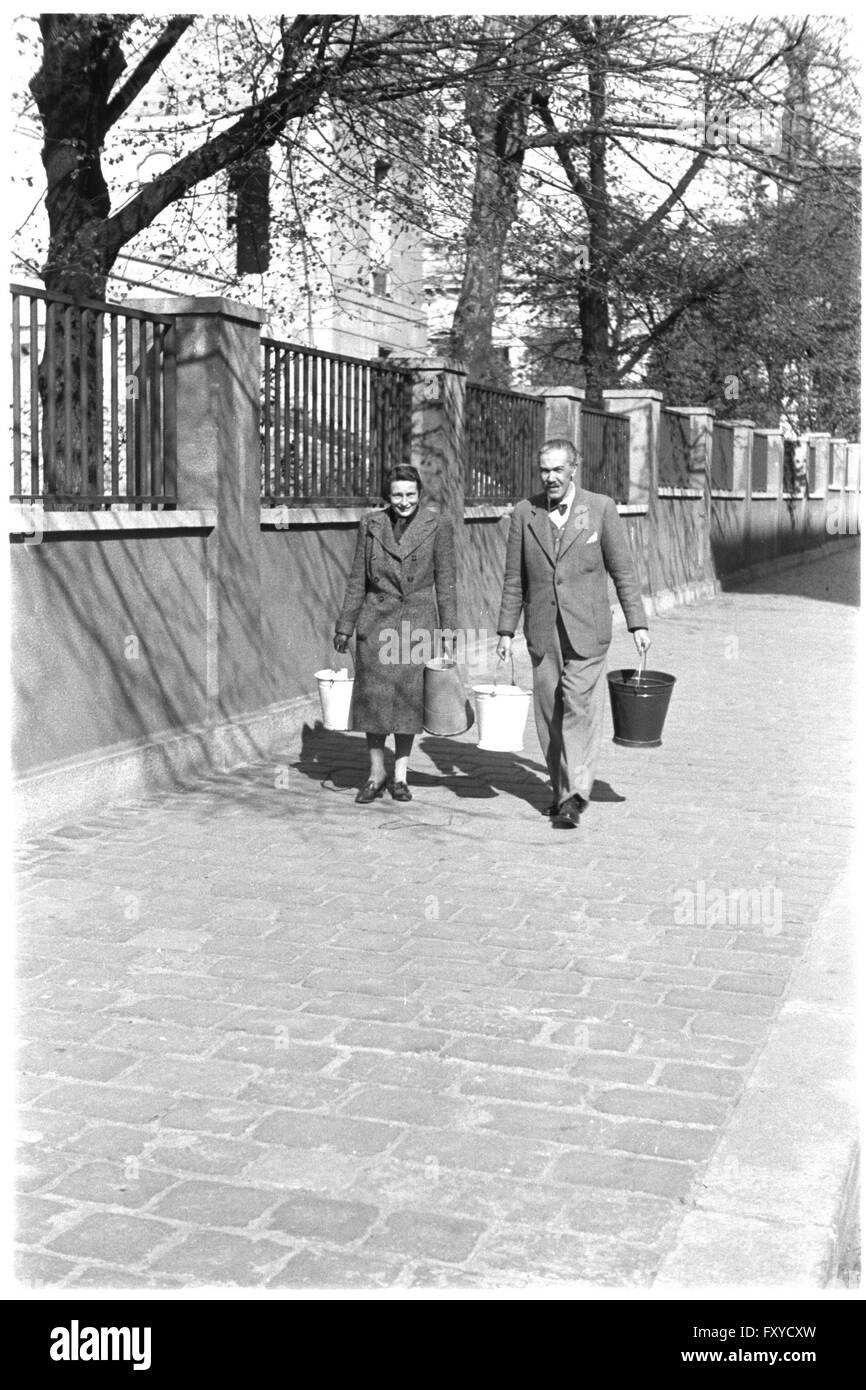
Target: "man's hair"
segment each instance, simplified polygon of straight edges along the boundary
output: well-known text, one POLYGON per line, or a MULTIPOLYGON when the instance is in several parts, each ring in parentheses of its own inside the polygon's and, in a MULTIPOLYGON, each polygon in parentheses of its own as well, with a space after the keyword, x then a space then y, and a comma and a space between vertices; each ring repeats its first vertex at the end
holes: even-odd
POLYGON ((390 490, 392 483, 400 481, 412 482, 416 485, 420 499, 423 492, 423 486, 420 474, 414 466, 401 464, 393 467, 386 473, 382 488, 382 496, 386 501, 390 500, 390 490))
POLYGON ((566 454, 569 465, 576 466, 578 459, 578 451, 572 441, 564 438, 555 438, 544 441, 539 451, 539 459, 548 452, 561 451, 566 454))

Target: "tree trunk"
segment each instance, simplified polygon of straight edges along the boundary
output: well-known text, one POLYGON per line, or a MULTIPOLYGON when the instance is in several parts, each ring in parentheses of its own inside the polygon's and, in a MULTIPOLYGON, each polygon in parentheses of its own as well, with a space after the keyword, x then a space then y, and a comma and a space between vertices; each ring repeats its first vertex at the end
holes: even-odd
MULTIPOLYGON (((589 55, 588 70, 589 110, 591 132, 588 142, 589 191, 585 203, 589 229, 588 266, 579 273, 578 300, 581 331, 581 364, 585 372, 587 405, 601 406, 603 388, 616 385, 616 370, 610 343, 609 289, 608 263, 610 256, 609 204, 606 177, 606 137, 604 133, 606 114, 606 54, 598 42, 589 55)), ((597 40, 600 21, 594 20, 597 40)))
POLYGON ((467 232, 463 278, 451 328, 449 354, 464 363, 471 380, 493 385, 509 386, 510 378, 506 366, 493 360, 492 333, 508 234, 518 212, 518 199, 531 94, 519 91, 500 103, 489 92, 476 87, 467 96, 467 116, 477 145, 471 216, 467 232))
POLYGON ((48 305, 45 332, 45 345, 39 366, 39 384, 42 418, 43 495, 46 507, 61 510, 77 507, 79 499, 102 491, 102 393, 97 387, 102 349, 101 322, 94 313, 57 303, 48 305))
MULTIPOLYGON (((42 15, 43 61, 30 86, 42 119, 45 137, 42 154, 47 183, 46 205, 49 223, 49 247, 43 277, 46 288, 80 300, 104 300, 109 272, 116 254, 108 251, 104 231, 111 204, 101 166, 102 120, 109 93, 125 65, 119 41, 128 18, 71 15, 42 15)), ((51 505, 62 509, 75 506, 75 498, 97 487, 97 444, 102 406, 94 389, 102 337, 95 316, 56 304, 49 309, 39 373, 42 414, 43 489, 51 505)))

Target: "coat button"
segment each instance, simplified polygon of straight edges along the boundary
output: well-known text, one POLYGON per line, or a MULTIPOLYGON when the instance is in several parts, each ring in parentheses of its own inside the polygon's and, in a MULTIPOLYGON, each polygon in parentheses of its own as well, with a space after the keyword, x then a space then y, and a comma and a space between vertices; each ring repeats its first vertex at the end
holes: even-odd
POLYGON ((382 604, 385 600, 385 596, 383 594, 379 594, 381 595, 378 595, 378 602, 382 604))

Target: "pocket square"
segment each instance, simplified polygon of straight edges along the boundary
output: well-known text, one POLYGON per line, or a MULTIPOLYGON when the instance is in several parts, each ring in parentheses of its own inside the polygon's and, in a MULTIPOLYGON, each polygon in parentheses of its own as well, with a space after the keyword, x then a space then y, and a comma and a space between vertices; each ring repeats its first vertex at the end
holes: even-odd
POLYGON ((587 539, 586 544, 598 543, 598 533, 593 531, 593 534, 587 539))

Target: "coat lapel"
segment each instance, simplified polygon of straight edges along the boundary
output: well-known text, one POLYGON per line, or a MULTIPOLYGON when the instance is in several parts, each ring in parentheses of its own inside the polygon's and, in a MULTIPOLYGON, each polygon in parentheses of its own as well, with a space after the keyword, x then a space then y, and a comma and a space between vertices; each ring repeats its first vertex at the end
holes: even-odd
POLYGON ((402 554, 400 546, 395 540, 389 514, 385 511, 374 513, 368 524, 368 530, 376 536, 386 551, 398 560, 402 558, 402 554))
POLYGON ((571 509, 560 546, 559 555, 560 560, 575 542, 586 535, 589 529, 589 510, 581 494, 581 490, 576 490, 571 509))
POLYGON ((547 509, 546 499, 530 498, 532 508, 529 523, 529 527, 551 564, 555 564, 550 527, 547 509))
POLYGON ((435 529, 438 523, 436 514, 426 511, 416 516, 408 527, 404 531, 399 544, 399 551, 401 558, 405 559, 408 555, 412 554, 435 529))

